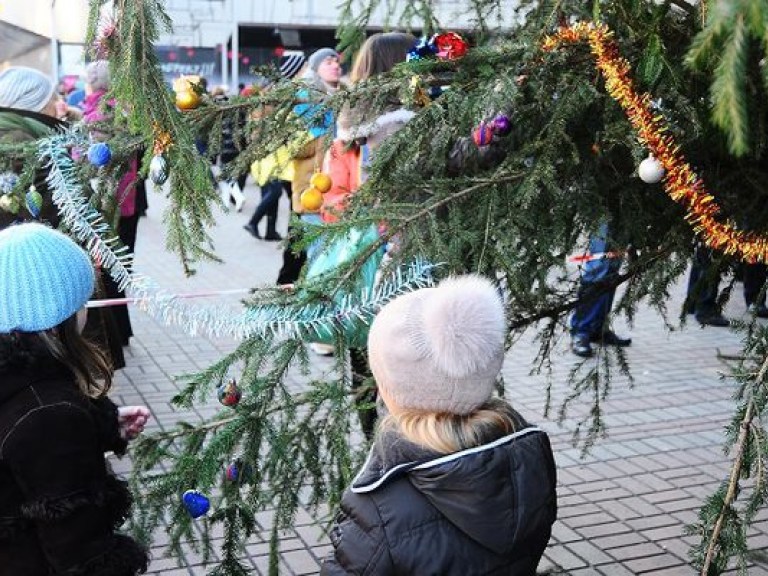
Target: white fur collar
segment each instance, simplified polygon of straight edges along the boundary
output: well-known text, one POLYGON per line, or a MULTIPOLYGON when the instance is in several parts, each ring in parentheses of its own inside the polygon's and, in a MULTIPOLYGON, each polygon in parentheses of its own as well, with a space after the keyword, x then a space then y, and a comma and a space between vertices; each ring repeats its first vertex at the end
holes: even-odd
POLYGON ((349 127, 338 126, 336 137, 345 141, 350 141, 357 138, 370 137, 388 126, 395 124, 404 124, 411 120, 417 113, 403 108, 385 113, 379 116, 371 122, 349 127))

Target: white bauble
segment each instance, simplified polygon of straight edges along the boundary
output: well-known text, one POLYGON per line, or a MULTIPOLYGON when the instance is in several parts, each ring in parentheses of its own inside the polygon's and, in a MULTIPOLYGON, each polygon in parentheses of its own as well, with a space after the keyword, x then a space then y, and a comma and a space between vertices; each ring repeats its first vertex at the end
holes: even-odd
POLYGON ((638 170, 638 174, 641 180, 649 184, 654 184, 661 181, 665 173, 665 171, 662 165, 656 158, 650 155, 640 163, 638 170))

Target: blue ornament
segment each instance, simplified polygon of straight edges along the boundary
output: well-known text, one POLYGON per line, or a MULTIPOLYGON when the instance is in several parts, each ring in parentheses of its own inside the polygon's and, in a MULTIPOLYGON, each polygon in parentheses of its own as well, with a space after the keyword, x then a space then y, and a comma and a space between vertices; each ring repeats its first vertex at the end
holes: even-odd
POLYGON ((433 56, 439 51, 431 38, 422 37, 407 54, 406 60, 409 61, 433 56))
POLYGON ((27 210, 34 219, 39 218, 43 202, 42 195, 38 192, 34 186, 31 186, 25 195, 25 202, 27 210))
POLYGON ((231 482, 243 482, 248 480, 252 473, 251 467, 248 463, 244 464, 241 460, 237 459, 228 465, 225 470, 225 479, 231 482))
POLYGON ((101 167, 110 162, 112 155, 109 146, 105 143, 97 143, 91 145, 88 150, 87 155, 89 162, 96 167, 101 167))
POLYGON ((206 514, 210 508, 210 501, 205 495, 195 490, 186 490, 182 497, 182 502, 187 511, 192 518, 197 518, 206 514))

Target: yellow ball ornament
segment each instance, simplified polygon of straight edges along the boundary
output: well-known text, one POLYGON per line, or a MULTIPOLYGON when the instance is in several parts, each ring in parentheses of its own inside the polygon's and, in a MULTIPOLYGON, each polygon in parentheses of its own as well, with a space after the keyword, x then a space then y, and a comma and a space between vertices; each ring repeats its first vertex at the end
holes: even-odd
POLYGON ((332 180, 328 174, 321 172, 317 172, 312 175, 310 182, 310 186, 317 189, 322 193, 326 193, 331 189, 332 185, 332 180))
POLYGON ((177 107, 182 111, 193 110, 199 106, 201 99, 199 95, 194 90, 184 90, 176 93, 175 102, 177 107))
POLYGON ((303 209, 309 212, 316 212, 323 206, 323 199, 322 192, 318 189, 314 187, 310 187, 302 192, 300 198, 300 202, 303 209))

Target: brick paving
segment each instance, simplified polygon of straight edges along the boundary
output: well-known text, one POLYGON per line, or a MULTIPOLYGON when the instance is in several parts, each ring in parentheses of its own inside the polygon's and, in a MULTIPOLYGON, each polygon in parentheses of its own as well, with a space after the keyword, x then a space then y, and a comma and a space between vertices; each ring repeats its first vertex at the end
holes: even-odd
MULTIPOLYGON (((722 431, 732 415, 734 385, 720 377, 727 367, 717 353, 736 355, 740 349, 738 336, 723 328, 701 328, 693 321, 670 330, 657 314, 641 307, 631 327, 617 319, 617 332, 631 334, 634 344, 626 350, 634 378, 633 384, 617 372, 602 406, 608 432, 585 457, 572 443, 572 433, 591 405, 589 398, 574 403, 558 424, 558 408, 570 392, 566 379, 578 360, 569 353, 567 337, 557 343, 550 374, 552 410, 544 416, 547 377, 530 374, 536 346, 531 333, 523 336, 506 358, 504 372, 507 396, 529 420, 539 423, 551 436, 558 468, 559 517, 539 572, 549 574, 620 576, 634 574, 675 576, 695 574, 686 561, 691 538, 682 535, 685 524, 694 521, 701 502, 727 475, 729 462, 722 450, 722 431)), ((249 185, 244 212, 216 213, 217 225, 211 230, 216 252, 225 262, 200 264, 196 275, 186 279, 176 256, 165 251, 162 215, 166 203, 161 194, 150 194, 150 210, 140 224, 135 267, 172 293, 254 287, 272 283, 280 265, 280 245, 256 240, 241 229, 257 204, 258 191, 249 185)), ((147 403, 155 417, 148 430, 169 429, 179 420, 210 417, 220 408, 215 399, 188 412, 175 411, 168 402, 178 389, 174 375, 201 369, 235 346, 231 340, 189 336, 178 327, 168 327, 137 309, 131 311, 135 335, 126 353, 128 366, 118 374, 113 396, 120 403, 147 403)), ((301 512, 293 529, 282 535, 281 575, 315 574, 330 545, 309 514, 301 512)), ((167 558, 162 534, 156 536, 150 575, 201 576, 207 572, 198 555, 189 551, 181 558, 167 558)), ((768 513, 762 513, 750 532, 751 575, 768 575, 768 513)), ((245 553, 256 574, 266 574, 270 512, 257 515, 265 536, 248 542, 245 553)), ((744 313, 742 294, 736 293, 725 314, 737 318, 744 313)), ((671 293, 669 308, 675 316, 685 291, 681 283, 671 293)), ((237 307, 238 297, 230 296, 198 303, 237 307)), ((288 207, 283 196, 278 230, 285 231, 288 207)), ((130 459, 113 462, 119 473, 129 473, 130 459)), ((317 357, 318 368, 330 368, 330 360, 317 357)), ((594 359, 582 364, 581 371, 597 366, 594 359)))

